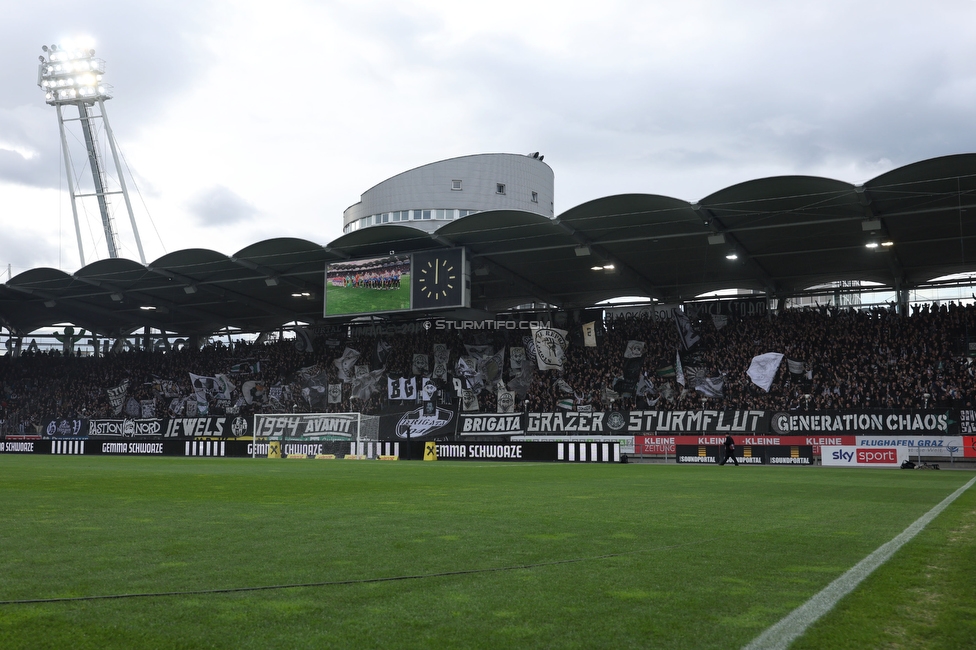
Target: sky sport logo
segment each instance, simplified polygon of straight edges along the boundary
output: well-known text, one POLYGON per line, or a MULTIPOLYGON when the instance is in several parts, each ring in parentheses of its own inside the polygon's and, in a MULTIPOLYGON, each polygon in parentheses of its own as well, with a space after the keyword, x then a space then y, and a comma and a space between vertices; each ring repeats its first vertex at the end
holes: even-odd
POLYGON ((897 462, 897 453, 895 449, 887 448, 889 449, 857 449, 857 464, 889 464, 897 462))
POLYGON ((899 449, 895 448, 836 446, 826 446, 822 448, 823 465, 855 467, 896 467, 900 466, 899 449))
POLYGON ((529 331, 535 328, 551 328, 551 323, 543 321, 488 320, 479 321, 461 320, 461 321, 437 319, 433 321, 429 320, 423 321, 423 328, 428 331, 432 329, 440 331, 445 330, 524 330, 529 331))

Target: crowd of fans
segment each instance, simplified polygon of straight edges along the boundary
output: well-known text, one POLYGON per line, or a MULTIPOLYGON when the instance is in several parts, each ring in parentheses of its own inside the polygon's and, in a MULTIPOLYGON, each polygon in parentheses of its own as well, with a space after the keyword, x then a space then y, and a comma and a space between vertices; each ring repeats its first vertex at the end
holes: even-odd
MULTIPOLYGON (((538 370, 528 330, 472 331, 418 331, 348 337, 322 336, 311 338, 311 349, 296 339, 278 339, 269 343, 211 342, 199 349, 124 352, 105 355, 28 351, 0 356, 0 432, 31 431, 48 419, 118 418, 118 402, 111 402, 107 390, 125 384, 125 403, 150 404, 155 417, 183 416, 197 407, 190 375, 228 378, 234 389, 207 405, 207 413, 358 411, 372 414, 405 404, 388 398, 387 378, 414 377, 416 353, 428 356, 427 376, 432 375, 435 345, 447 346, 447 374, 427 380, 436 390, 433 399, 460 405, 458 389, 469 390, 470 383, 455 366, 460 358, 483 357, 504 349, 503 361, 483 373, 474 392, 480 411, 496 412, 498 390, 514 390, 516 411, 672 409, 760 409, 793 410, 970 407, 976 402, 976 369, 967 353, 970 334, 976 338, 976 306, 951 304, 914 306, 909 314, 898 314, 894 308, 792 310, 728 320, 692 319, 699 341, 689 350, 683 350, 674 320, 641 317, 609 318, 595 324, 596 346, 585 346, 581 322, 566 324, 568 343, 561 369, 538 370), (753 357, 770 352, 783 353, 783 360, 768 391, 756 385, 746 374, 753 357), (372 388, 355 379, 354 367, 374 371, 372 388), (513 368, 510 350, 520 347, 527 351, 523 368, 513 368), (339 362, 348 347, 360 355, 344 369, 339 362), (644 343, 641 356, 624 355, 632 340, 644 343), (695 389, 702 377, 712 379, 711 390, 695 389), (330 384, 338 401, 325 399, 330 384)), ((419 401, 423 377, 416 377, 417 397, 419 401)))

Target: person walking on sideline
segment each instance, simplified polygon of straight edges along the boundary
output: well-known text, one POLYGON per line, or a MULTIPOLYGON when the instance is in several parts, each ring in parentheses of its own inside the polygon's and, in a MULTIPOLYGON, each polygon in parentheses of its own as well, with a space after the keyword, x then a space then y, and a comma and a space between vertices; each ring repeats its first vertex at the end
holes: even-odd
POLYGON ((735 455, 735 445, 734 440, 730 434, 726 438, 724 443, 725 451, 725 455, 719 465, 724 465, 731 457, 731 459, 737 467, 739 464, 735 455))

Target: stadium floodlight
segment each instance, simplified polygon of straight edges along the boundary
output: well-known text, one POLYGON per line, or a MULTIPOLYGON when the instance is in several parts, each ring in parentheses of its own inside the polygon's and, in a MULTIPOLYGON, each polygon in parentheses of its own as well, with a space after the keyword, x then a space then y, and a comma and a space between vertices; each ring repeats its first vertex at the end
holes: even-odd
POLYGON ((39 56, 40 64, 38 68, 38 84, 45 92, 45 100, 49 105, 56 106, 67 104, 74 104, 81 100, 98 101, 112 98, 111 87, 103 82, 105 67, 105 60, 94 58, 94 49, 63 49, 55 45, 50 46, 42 46, 42 50, 47 54, 47 58, 39 56))
POLYGON ((122 194, 128 214, 141 262, 146 263, 144 252, 126 186, 115 139, 105 110, 104 101, 112 98, 112 87, 104 82, 105 61, 95 57, 95 50, 87 43, 80 43, 67 47, 61 47, 55 44, 42 46, 43 55, 39 56, 37 83, 44 93, 46 103, 56 108, 80 259, 82 265, 86 263, 77 208, 78 198, 93 196, 97 199, 109 256, 119 258, 117 238, 107 199, 113 194, 122 194), (69 118, 69 122, 77 121, 81 128, 94 190, 90 193, 80 191, 72 169, 71 154, 63 109, 67 106, 76 106, 79 116, 76 120, 69 118), (102 123, 115 166, 115 178, 120 190, 112 191, 106 188, 107 176, 100 149, 95 123, 99 118, 102 123))

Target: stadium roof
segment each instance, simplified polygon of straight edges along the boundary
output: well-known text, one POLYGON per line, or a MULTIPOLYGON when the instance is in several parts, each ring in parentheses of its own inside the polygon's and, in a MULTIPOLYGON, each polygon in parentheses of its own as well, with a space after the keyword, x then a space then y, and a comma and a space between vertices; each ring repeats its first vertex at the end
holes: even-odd
POLYGON ((208 334, 226 327, 265 332, 292 321, 321 322, 324 264, 345 259, 460 246, 467 248, 471 262, 472 308, 494 313, 521 304, 542 302, 564 308, 586 307, 606 298, 641 295, 673 303, 721 289, 744 288, 781 298, 799 294, 813 286, 839 280, 873 281, 898 290, 923 286, 933 278, 976 269, 976 154, 961 154, 927 160, 898 168, 859 186, 822 177, 784 176, 753 180, 723 189, 693 204, 666 196, 631 194, 598 198, 550 219, 529 212, 484 211, 449 223, 430 234, 410 227, 390 224, 360 229, 323 246, 303 239, 281 238, 256 243, 230 256, 202 248, 172 252, 146 265, 124 259, 99 260, 71 274, 48 268, 29 269, 0 286, 0 323, 23 335, 43 326, 69 322, 106 336, 148 327, 181 334, 208 334), (868 242, 892 244, 867 248, 868 242))

